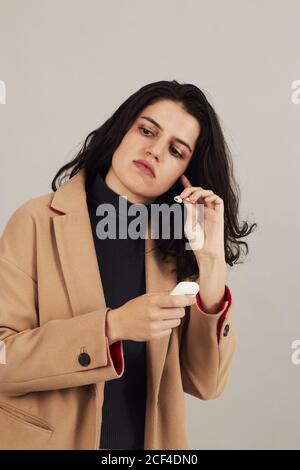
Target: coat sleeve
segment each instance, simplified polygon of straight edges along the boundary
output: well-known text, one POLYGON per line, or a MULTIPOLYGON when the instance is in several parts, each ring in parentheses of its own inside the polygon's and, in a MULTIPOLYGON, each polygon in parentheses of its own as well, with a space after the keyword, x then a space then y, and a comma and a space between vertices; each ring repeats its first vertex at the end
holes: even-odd
POLYGON ((102 308, 74 317, 49 321, 41 326, 39 322, 38 299, 38 286, 35 273, 35 234, 33 217, 22 206, 13 213, 6 226, 0 240, 0 342, 1 346, 0 367, 0 392, 12 396, 17 396, 31 392, 75 387, 118 378, 124 373, 123 347, 121 341, 109 345, 106 333, 106 315, 109 308, 102 308))
POLYGON ((237 345, 237 340, 235 326, 232 314, 232 309, 233 305, 231 293, 227 284, 225 290, 225 295, 219 312, 212 314, 207 313, 203 310, 200 299, 197 299, 197 303, 185 308, 187 312, 181 325, 179 330, 180 338, 180 363, 183 388, 184 392, 203 400, 213 399, 218 397, 223 391, 227 383, 237 345))

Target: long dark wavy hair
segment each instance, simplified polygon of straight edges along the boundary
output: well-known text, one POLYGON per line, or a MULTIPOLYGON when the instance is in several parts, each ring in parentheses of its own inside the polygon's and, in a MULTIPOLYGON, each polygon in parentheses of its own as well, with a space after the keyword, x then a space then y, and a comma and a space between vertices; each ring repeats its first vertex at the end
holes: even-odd
MULTIPOLYGON (((106 122, 88 134, 79 152, 73 159, 58 170, 51 184, 53 191, 57 190, 64 180, 71 178, 81 169, 93 176, 98 170, 104 179, 110 167, 113 154, 141 111, 147 106, 161 100, 167 99, 182 105, 188 113, 198 120, 201 130, 191 159, 185 173, 193 186, 200 186, 211 190, 223 199, 224 205, 224 246, 226 263, 231 266, 240 263, 241 252, 243 247, 248 255, 248 244, 240 239, 248 236, 257 224, 248 225, 246 221, 240 224, 238 218, 240 190, 234 176, 232 158, 223 134, 217 114, 201 90, 193 84, 181 84, 175 80, 170 81, 159 81, 145 85, 126 99, 106 122)), ((168 260, 175 257, 177 276, 178 281, 188 278, 196 279, 199 274, 198 266, 193 251, 185 248, 186 239, 184 235, 182 239, 155 239, 154 247, 160 256, 162 261, 168 260)), ((155 204, 165 203, 170 205, 174 204, 174 196, 183 190, 182 184, 178 181, 170 189, 155 200, 155 204)))

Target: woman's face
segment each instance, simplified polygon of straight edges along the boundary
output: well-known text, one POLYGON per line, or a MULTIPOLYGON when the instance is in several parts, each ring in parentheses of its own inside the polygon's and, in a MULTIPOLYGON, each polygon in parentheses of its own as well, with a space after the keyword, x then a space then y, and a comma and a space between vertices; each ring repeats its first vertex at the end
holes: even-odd
POLYGON ((112 163, 105 179, 106 184, 113 190, 119 194, 127 197, 130 202, 137 203, 150 203, 170 188, 185 171, 191 159, 200 131, 200 127, 198 121, 183 109, 182 105, 168 100, 162 100, 144 108, 124 137, 112 157, 112 163), (155 174, 155 178, 141 170, 141 166, 134 164, 135 160, 144 160, 153 167, 155 174))

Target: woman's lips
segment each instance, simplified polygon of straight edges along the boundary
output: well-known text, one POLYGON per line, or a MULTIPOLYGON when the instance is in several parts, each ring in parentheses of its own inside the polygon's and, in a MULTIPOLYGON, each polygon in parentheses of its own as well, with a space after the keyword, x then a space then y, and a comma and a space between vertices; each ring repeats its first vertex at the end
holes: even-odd
POLYGON ((154 176, 151 170, 145 165, 141 162, 136 161, 132 162, 143 172, 148 175, 152 177, 153 179, 154 177, 154 176))

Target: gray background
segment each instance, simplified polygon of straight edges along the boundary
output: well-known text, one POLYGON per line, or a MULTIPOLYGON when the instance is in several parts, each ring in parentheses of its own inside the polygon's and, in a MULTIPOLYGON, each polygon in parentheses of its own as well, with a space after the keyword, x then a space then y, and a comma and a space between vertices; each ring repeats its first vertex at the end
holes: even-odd
POLYGON ((228 282, 234 297, 234 309, 238 333, 238 349, 227 388, 218 400, 202 401, 186 395, 188 432, 191 449, 300 449, 300 367, 291 363, 291 342, 300 338, 299 305, 299 213, 299 141, 300 105, 292 103, 292 81, 300 79, 300 36, 299 29, 300 1, 247 0, 208 1, 140 0, 113 1, 46 0, 0 0, 0 77, 6 84, 6 104, 0 104, 1 160, 0 176, 1 232, 13 210, 27 200, 50 191, 50 182, 58 168, 73 157, 89 132, 103 123, 128 96, 146 83, 164 79, 193 83, 202 89, 218 113, 234 159, 236 175, 241 189, 241 218, 257 222, 260 228, 246 240, 250 243, 250 253, 245 263, 229 269, 228 282))

